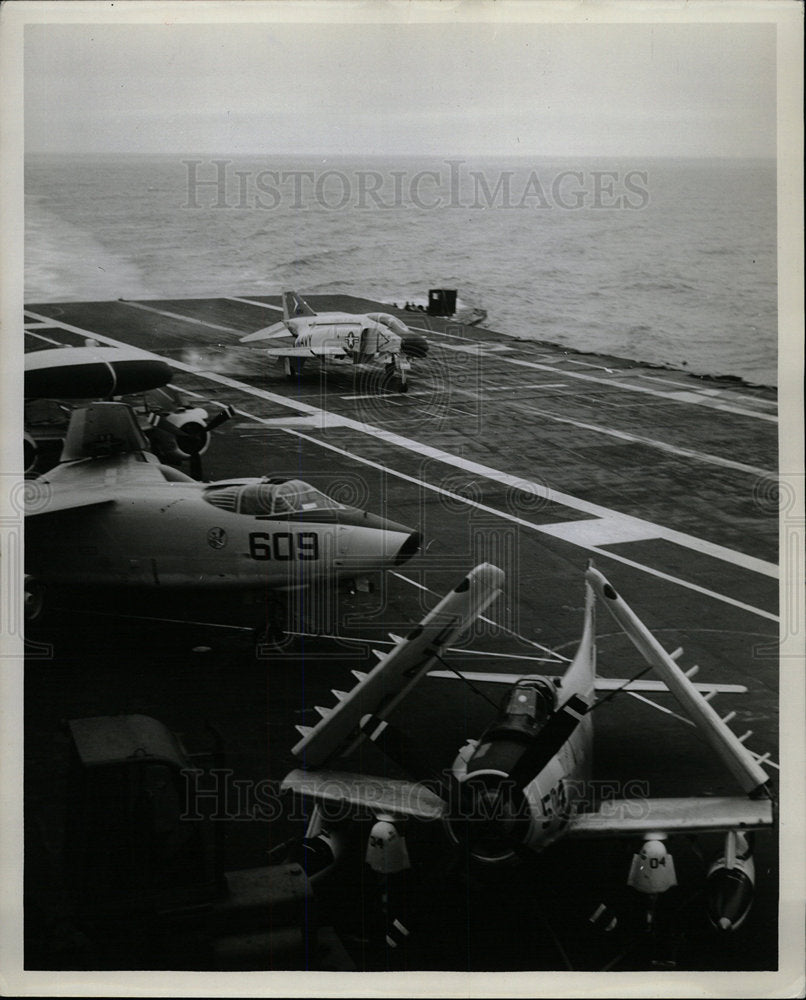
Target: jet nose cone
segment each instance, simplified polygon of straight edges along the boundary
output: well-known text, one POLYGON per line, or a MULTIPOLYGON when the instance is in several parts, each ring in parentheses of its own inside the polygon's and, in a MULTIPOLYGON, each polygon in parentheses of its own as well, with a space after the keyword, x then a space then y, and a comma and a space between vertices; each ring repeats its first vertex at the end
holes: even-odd
POLYGON ((395 558, 395 565, 401 565, 417 554, 421 547, 423 538, 420 532, 413 531, 400 548, 395 558))
POLYGON ((422 536, 418 530, 375 514, 357 510, 340 512, 340 523, 345 530, 340 546, 341 555, 355 567, 383 569, 401 565, 417 553, 422 543, 422 536))
POLYGON ((414 333, 410 333, 402 338, 402 350, 404 354, 410 357, 423 358, 427 356, 428 352, 428 342, 424 336, 414 333))

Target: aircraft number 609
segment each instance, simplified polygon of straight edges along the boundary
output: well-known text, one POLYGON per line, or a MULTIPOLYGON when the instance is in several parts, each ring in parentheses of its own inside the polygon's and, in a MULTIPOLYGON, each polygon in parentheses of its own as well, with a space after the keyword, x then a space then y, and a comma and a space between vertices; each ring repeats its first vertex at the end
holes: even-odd
POLYGON ((271 534, 264 532, 254 532, 249 534, 249 555, 255 560, 277 560, 281 561, 298 560, 315 560, 319 558, 318 535, 314 532, 278 532, 271 534))

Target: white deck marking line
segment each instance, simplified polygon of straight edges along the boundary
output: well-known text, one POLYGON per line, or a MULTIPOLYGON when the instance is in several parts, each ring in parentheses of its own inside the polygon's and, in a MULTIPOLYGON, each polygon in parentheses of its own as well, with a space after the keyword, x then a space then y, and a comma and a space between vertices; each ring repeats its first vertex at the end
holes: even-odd
MULTIPOLYGON (((468 505, 540 533, 558 536, 549 529, 556 526, 538 525, 509 513, 469 499, 416 477, 412 476, 358 455, 352 452, 289 428, 280 428, 285 432, 300 437, 328 450, 341 454, 355 461, 462 502, 468 505)), ((604 557, 609 558, 677 585, 697 592, 773 621, 779 621, 778 616, 735 599, 666 573, 584 541, 569 537, 568 542, 604 557)), ((661 528, 657 528, 654 534, 640 536, 642 540, 664 538, 661 528)), ((625 539, 612 538, 611 545, 625 539)), ((616 522, 618 515, 610 523, 616 522)), ((593 518, 594 525, 599 523, 593 518)), ((636 536, 630 540, 639 540, 636 536)), ((644 522, 650 527, 650 522, 644 522)))
MULTIPOLYGON (((570 372, 548 365, 505 357, 501 361, 521 366, 545 370, 579 379, 588 380, 630 391, 641 392, 677 401, 691 402, 712 408, 777 423, 778 417, 733 406, 723 400, 700 396, 693 390, 683 393, 666 393, 648 388, 577 372, 570 372)), ((142 303, 121 299, 122 304, 175 319, 242 336, 244 331, 188 316, 148 306, 142 303)), ((476 346, 476 352, 481 356, 488 355, 492 352, 481 350, 481 342, 440 331, 434 331, 411 327, 410 329, 466 341, 476 346)), ((458 349, 450 345, 440 344, 443 349, 458 349)))
MULTIPOLYGON (((643 540, 656 536, 639 534, 637 526, 626 524, 620 519, 594 519, 541 526, 535 525, 444 489, 357 455, 339 447, 322 442, 302 434, 295 434, 329 450, 335 451, 361 463, 392 474, 399 478, 422 486, 485 511, 490 512, 579 546, 632 567, 643 570, 668 581, 720 599, 773 621, 779 621, 778 616, 685 581, 645 566, 618 554, 602 549, 601 545, 630 541, 643 540)), ((273 418, 262 418, 242 410, 235 410, 240 415, 261 423, 269 424, 273 418)), ((431 592, 428 588, 393 571, 389 571, 424 591, 431 592)), ((562 655, 529 639, 524 640, 557 655, 562 655)), ((185 390, 191 395, 204 398, 201 394, 185 390)), ((286 429, 275 424, 271 429, 286 429)))
POLYGON ((494 354, 496 355, 513 350, 513 348, 507 346, 489 345, 485 343, 476 343, 466 347, 452 344, 439 344, 435 345, 443 350, 447 350, 484 357, 494 354))
POLYGON ((608 367, 608 366, 586 362, 569 357, 563 359, 568 363, 584 367, 601 370, 611 374, 617 373, 618 369, 608 367))
MULTIPOLYGON (((673 385, 691 391, 713 396, 720 394, 723 390, 708 387, 694 388, 687 383, 683 383, 670 379, 665 379, 658 376, 652 376, 641 373, 637 373, 635 377, 654 382, 667 385, 673 385)), ((730 398, 746 400, 760 405, 770 407, 777 410, 778 405, 777 400, 773 400, 758 396, 752 396, 747 394, 731 393, 730 398)))
POLYGON ((657 577, 682 586, 710 597, 714 597, 738 608, 758 615, 773 622, 780 622, 779 616, 767 611, 715 592, 696 584, 685 581, 664 572, 648 567, 644 567, 639 563, 609 550, 593 545, 588 547, 591 552, 611 559, 634 568, 641 568, 657 577))
POLYGON ((508 391, 515 392, 524 389, 535 389, 533 388, 544 389, 564 387, 569 383, 563 382, 538 382, 534 383, 520 383, 508 385, 496 385, 498 386, 483 385, 482 392, 508 391))
POLYGON ((523 406, 522 401, 518 400, 519 409, 533 413, 554 421, 571 425, 581 429, 603 434, 633 443, 644 445, 670 454, 748 473, 752 475, 768 478, 777 478, 777 473, 733 460, 691 449, 681 448, 665 442, 611 428, 563 417, 533 406, 523 406))
POLYGON ((418 332, 447 337, 452 339, 461 340, 478 346, 479 342, 478 338, 465 337, 457 334, 453 334, 438 330, 412 326, 406 322, 406 324, 411 332, 418 332))
MULTIPOLYGON (((577 372, 567 372, 552 366, 510 358, 502 358, 515 364, 567 374, 571 377, 590 380, 632 391, 644 392, 676 401, 690 402, 708 407, 777 423, 777 416, 736 407, 721 399, 699 395, 696 390, 665 393, 660 391, 577 372)), ((470 345, 466 352, 481 357, 510 351, 515 349, 507 345, 493 345, 441 331, 410 327, 412 331, 429 333, 464 341, 470 345)), ((242 336, 244 331, 127 300, 119 300, 127 305, 176 319, 205 326, 209 328, 242 336)), ((228 297, 232 301, 261 306, 279 312, 284 311, 279 307, 237 297, 228 297)), ((464 348, 448 344, 436 344, 443 349, 464 352, 464 348)), ((572 363, 611 371, 604 367, 568 359, 572 363)))
POLYGON ((543 532, 584 547, 593 547, 624 542, 648 540, 657 537, 657 531, 652 531, 651 526, 642 527, 619 519, 596 518, 552 524, 544 526, 543 532))
MULTIPOLYGON (((677 382, 672 384, 684 386, 689 391, 686 397, 674 392, 667 393, 642 386, 630 384, 602 377, 579 372, 574 372, 548 364, 523 360, 504 356, 502 362, 550 371, 556 374, 618 387, 629 391, 642 392, 677 401, 692 402, 709 407, 778 423, 777 416, 733 406, 726 400, 697 394, 698 390, 677 382)), ((411 327, 410 329, 439 336, 450 336, 479 346, 479 341, 438 331, 411 327)), ((566 358, 565 361, 582 366, 617 372, 619 370, 566 358)), ((435 346, 455 350, 459 348, 437 343, 435 346)), ((756 398, 743 395, 735 398, 752 399, 756 398)), ((652 376, 640 375, 638 377, 652 380, 652 376)), ((621 375, 628 376, 629 372, 622 372, 621 375)), ((771 401, 762 401, 768 406, 771 401)), ((656 379, 663 383, 667 380, 656 379)))
POLYGON ((549 371, 556 375, 560 375, 639 393, 647 394, 674 401, 690 402, 711 408, 777 423, 777 417, 772 415, 734 406, 721 400, 699 395, 693 390, 686 392, 664 392, 644 386, 637 385, 580 372, 569 371, 545 364, 507 357, 502 357, 500 362, 541 370, 549 371))
POLYGON ((284 308, 255 300, 234 296, 229 296, 226 300, 257 306, 266 309, 282 313, 284 308))
MULTIPOLYGON (((687 725, 696 727, 696 723, 691 719, 676 712, 636 692, 627 690, 625 693, 661 712, 672 716, 687 725)), ((777 770, 781 770, 778 764, 768 758, 763 763, 768 764, 777 770)), ((752 755, 758 759, 762 756, 748 747, 752 755)))
MULTIPOLYGON (((454 647, 448 647, 446 651, 452 653, 489 658, 498 658, 510 660, 524 660, 530 662, 548 663, 557 668, 570 660, 566 657, 561 657, 559 663, 557 658, 561 654, 554 654, 550 657, 544 657, 521 654, 512 654, 454 647)), ((393 646, 397 644, 391 640, 375 638, 367 638, 316 632, 304 632, 296 630, 286 630, 286 634, 302 637, 327 639, 336 641, 377 646, 393 646)))
MULTIPOLYGON (((556 422, 564 423, 589 431, 603 434, 656 449, 667 453, 721 467, 730 468, 759 477, 776 479, 778 473, 708 453, 682 448, 665 442, 612 428, 580 421, 558 415, 527 404, 521 398, 507 401, 508 405, 523 413, 537 415, 556 422)), ((481 394, 474 391, 453 387, 450 391, 470 398, 479 403, 484 403, 485 399, 481 394)), ((487 387, 482 387, 482 392, 490 391, 487 387)))
POLYGON ((137 302, 126 300, 118 300, 120 304, 145 311, 186 322, 195 324, 219 331, 235 334, 239 336, 245 336, 245 331, 217 324, 201 319, 180 314, 150 306, 137 302))
MULTIPOLYGON (((554 662, 558 667, 557 659, 563 663, 570 663, 571 659, 563 654, 557 653, 546 646, 528 638, 500 623, 494 621, 483 615, 479 615, 480 619, 498 628, 512 636, 556 658, 554 662)), ((400 573, 393 571, 389 571, 392 575, 422 591, 426 592, 438 598, 439 593, 400 573)))
POLYGON ((33 331, 27 328, 25 328, 24 332, 29 335, 45 342, 56 346, 60 348, 66 346, 60 342, 44 336, 33 331))
MULTIPOLYGON (((778 576, 778 567, 774 564, 696 537, 618 512, 531 481, 449 453, 395 433, 348 417, 339 418, 343 426, 374 437, 385 442, 465 471, 596 517, 627 521, 654 529, 656 537, 754 572, 774 578, 778 576)), ((259 398, 306 414, 326 416, 327 411, 212 372, 202 372, 184 363, 143 350, 142 355, 166 360, 172 367, 259 398)), ((52 325, 117 346, 131 348, 130 344, 54 320, 52 325)), ((27 314, 38 320, 47 318, 26 309, 27 314)), ((536 530, 541 529, 530 522, 523 521, 525 525, 536 530)), ((311 438, 318 444, 349 453, 311 438)), ((300 433, 284 428, 286 433, 300 433)), ((648 567, 639 567, 651 572, 648 567)))

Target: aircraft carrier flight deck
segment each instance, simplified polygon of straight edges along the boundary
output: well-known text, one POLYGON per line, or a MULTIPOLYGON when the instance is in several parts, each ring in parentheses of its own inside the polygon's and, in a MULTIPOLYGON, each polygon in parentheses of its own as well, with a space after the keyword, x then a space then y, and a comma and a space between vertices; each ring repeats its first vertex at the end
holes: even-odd
MULTIPOLYGON (((560 674, 580 641, 586 568, 591 559, 669 651, 682 647, 681 667, 699 666, 698 679, 748 687, 744 695, 720 694, 714 705, 762 758, 775 787, 778 774, 778 598, 777 393, 773 390, 525 340, 438 317, 346 296, 307 296, 318 311, 391 312, 428 341, 428 356, 412 359, 407 392, 389 391, 371 374, 307 369, 293 380, 257 346, 239 339, 280 319, 280 297, 257 295, 226 298, 28 304, 24 318, 26 352, 73 345, 132 346, 169 361, 174 387, 195 406, 231 405, 236 414, 214 431, 202 464, 205 481, 266 475, 302 479, 339 499, 419 530, 421 550, 371 589, 342 594, 336 607, 311 608, 295 598, 285 644, 256 651, 251 627, 208 618, 111 616, 92 607, 55 614, 30 646, 25 679, 26 963, 30 968, 137 967, 198 968, 199 956, 179 931, 163 956, 138 924, 124 921, 100 957, 77 946, 65 902, 70 875, 59 834, 73 805, 65 721, 133 713, 161 721, 190 751, 216 744, 231 778, 217 842, 223 868, 235 872, 272 864, 279 845, 304 830, 304 813, 275 791, 295 762, 296 725, 313 725, 317 707, 354 683, 350 670, 371 670, 374 650, 387 650, 475 565, 489 561, 506 571, 505 594, 445 660, 456 669, 560 674)), ((411 940, 394 952, 378 943, 376 904, 364 892, 360 857, 318 899, 322 923, 333 928, 334 956, 318 965, 311 953, 218 949, 219 967, 300 968, 499 970, 582 968, 771 969, 777 962, 778 859, 775 830, 758 834, 756 901, 746 927, 717 943, 706 925, 696 887, 707 862, 694 848, 681 847, 663 954, 650 953, 632 932, 625 877, 633 847, 625 842, 562 843, 540 858, 528 893, 515 870, 467 884, 446 859, 437 824, 420 824, 408 837, 419 887, 436 886, 428 906, 413 910, 411 940), (621 916, 608 936, 587 919, 602 904, 621 916)), ((622 693, 596 710, 595 769, 596 780, 670 796, 736 794, 730 775, 668 697, 647 700, 622 693)), ((499 692, 428 678, 399 709, 398 724, 430 757, 447 765, 464 742, 484 730, 499 692)), ((631 678, 643 661, 603 612, 598 619, 599 673, 631 678)), ((361 764, 369 771, 378 764, 367 750, 361 764)))

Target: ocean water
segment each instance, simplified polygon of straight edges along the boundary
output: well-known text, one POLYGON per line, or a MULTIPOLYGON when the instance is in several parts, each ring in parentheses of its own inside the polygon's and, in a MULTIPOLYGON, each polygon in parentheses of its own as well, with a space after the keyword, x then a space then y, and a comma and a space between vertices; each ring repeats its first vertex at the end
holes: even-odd
POLYGON ((25 297, 27 302, 140 298, 275 294, 291 287, 303 294, 343 292, 391 303, 425 302, 428 288, 457 288, 461 303, 488 310, 487 327, 522 337, 659 364, 703 375, 734 376, 752 384, 777 385, 776 173, 774 160, 462 160, 290 158, 30 156, 26 161, 25 236, 25 297))

